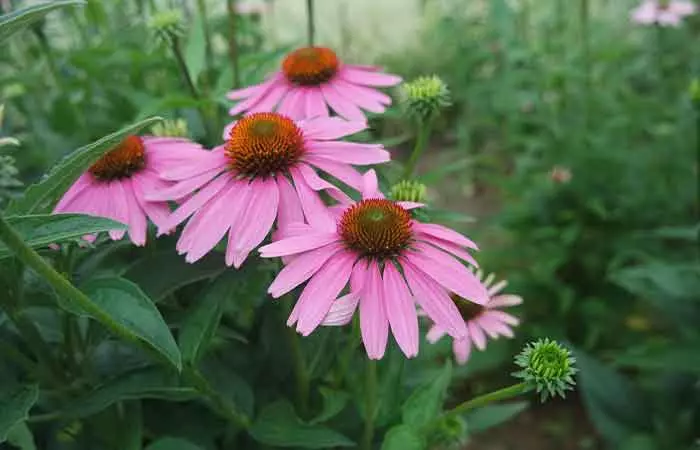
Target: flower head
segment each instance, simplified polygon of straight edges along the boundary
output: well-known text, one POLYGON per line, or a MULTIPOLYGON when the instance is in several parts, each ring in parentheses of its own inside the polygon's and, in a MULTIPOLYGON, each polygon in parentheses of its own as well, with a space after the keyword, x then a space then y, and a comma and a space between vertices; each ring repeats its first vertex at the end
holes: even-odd
MULTIPOLYGON (((147 218, 158 226, 162 226, 170 211, 166 201, 153 201, 145 199, 145 192, 165 190, 173 184, 162 179, 159 173, 175 163, 187 163, 191 158, 204 151, 199 145, 183 139, 131 135, 100 158, 67 190, 54 209, 54 213, 83 213, 112 219, 127 224, 129 236, 134 244, 141 246, 146 242, 147 218)), ((110 237, 116 241, 124 237, 125 230, 114 230, 109 233, 110 237)), ((90 240, 95 237, 85 237, 90 240)))
POLYGON ((453 337, 464 338, 468 331, 457 307, 448 296, 452 292, 482 305, 488 301, 488 293, 479 280, 462 262, 477 264, 466 249, 477 249, 472 241, 451 229, 435 224, 424 224, 412 219, 408 211, 421 204, 388 200, 378 190, 376 174, 371 170, 365 174, 361 201, 348 200, 317 214, 328 219, 313 221, 310 225, 296 224, 288 235, 260 249, 262 257, 293 257, 269 287, 268 292, 277 298, 308 281, 287 322, 289 326, 296 324, 297 332, 307 336, 320 325, 342 325, 349 322, 359 307, 362 338, 369 357, 380 360, 384 354, 390 329, 406 357, 417 355, 419 340, 416 301, 432 320, 453 337))
POLYGON ((421 121, 426 121, 438 114, 442 108, 443 109, 451 104, 450 92, 446 84, 436 75, 420 77, 410 82, 405 83, 401 88, 401 97, 406 114, 415 118, 421 121))
POLYGON ((533 343, 529 343, 515 359, 515 363, 523 369, 513 375, 533 385, 541 396, 541 400, 545 401, 549 397, 560 396, 564 399, 566 390, 571 390, 575 384, 574 376, 578 369, 574 367, 575 361, 570 351, 555 341, 545 338, 533 343))
POLYGON ((225 264, 239 268, 252 250, 260 244, 277 222, 278 234, 284 233, 289 224, 307 222, 321 226, 330 223, 331 219, 325 217, 325 206, 317 192, 325 191, 334 198, 345 200, 347 196, 333 185, 319 177, 314 168, 320 169, 356 189, 361 189, 362 177, 352 166, 381 163, 389 160, 389 153, 379 145, 336 141, 341 137, 366 129, 366 122, 347 122, 338 118, 321 117, 299 122, 277 113, 252 113, 232 124, 224 132, 225 144, 209 152, 205 152, 163 172, 163 177, 177 183, 171 188, 150 193, 147 198, 154 201, 173 200, 197 192, 186 200, 160 227, 162 233, 192 217, 185 226, 177 245, 178 253, 185 254, 188 262, 196 261, 205 255, 229 232, 225 264))
POLYGON ((423 184, 414 180, 403 180, 391 187, 390 190, 389 196, 392 200, 399 201, 405 201, 423 203, 427 197, 427 187, 423 184))
POLYGON ((691 0, 644 0, 641 4, 630 13, 630 19, 636 23, 646 25, 673 26, 675 27, 679 26, 683 18, 696 13, 696 7, 691 0))
MULTIPOLYGON (((522 297, 515 295, 499 294, 507 285, 505 279, 496 283, 494 274, 490 274, 484 278, 484 273, 479 270, 475 273, 488 290, 489 300, 482 305, 473 303, 454 294, 450 297, 457 307, 468 329, 467 335, 459 339, 453 338, 453 351, 458 364, 465 364, 468 360, 471 353, 472 344, 479 350, 484 350, 487 343, 487 336, 493 339, 504 336, 512 339, 513 335, 511 327, 518 326, 519 320, 515 317, 500 310, 504 308, 522 304, 522 297)), ((445 331, 440 325, 433 325, 427 335, 427 340, 433 344, 445 335, 445 331)))
POLYGON ((343 64, 334 51, 325 47, 306 47, 292 51, 283 59, 280 70, 271 75, 263 83, 245 88, 229 92, 227 98, 239 101, 228 113, 233 116, 243 113, 276 111, 294 120, 322 116, 329 116, 329 107, 345 119, 356 121, 366 121, 363 110, 381 114, 391 102, 391 98, 373 88, 393 86, 401 82, 400 77, 379 72, 376 67, 343 64))
POLYGON ((168 43, 173 39, 184 35, 185 31, 183 24, 183 19, 180 11, 172 9, 168 9, 159 12, 152 16, 148 22, 148 26, 153 32, 156 38, 161 42, 168 43))

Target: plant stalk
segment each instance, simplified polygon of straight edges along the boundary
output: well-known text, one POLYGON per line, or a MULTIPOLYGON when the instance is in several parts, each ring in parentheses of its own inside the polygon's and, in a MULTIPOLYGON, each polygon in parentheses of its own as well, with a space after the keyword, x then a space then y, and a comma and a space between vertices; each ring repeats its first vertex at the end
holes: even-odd
POLYGON ((376 418, 377 408, 377 363, 373 360, 367 360, 366 368, 365 389, 365 421, 362 445, 362 450, 371 450, 374 437, 374 423, 376 418))
POLYGON ((423 123, 419 126, 418 132, 413 150, 405 167, 404 175, 404 179, 409 179, 413 176, 417 164, 429 141, 433 125, 432 120, 428 120, 427 122, 423 123))
POLYGON ((199 17, 202 22, 205 44, 205 64, 206 70, 205 77, 208 81, 208 78, 211 74, 211 70, 213 66, 213 54, 211 42, 211 32, 208 19, 208 14, 206 0, 197 0, 197 4, 199 12, 199 17))
POLYGON ((509 399, 531 391, 533 388, 529 383, 521 382, 474 398, 460 404, 442 415, 442 419, 462 414, 474 409, 488 405, 492 403, 509 399))
POLYGON ((313 47, 315 43, 315 34, 314 11, 314 0, 306 0, 307 8, 307 30, 308 46, 313 47))
POLYGON ((240 88, 239 51, 237 37, 237 23, 236 0, 227 0, 228 22, 229 20, 228 35, 229 58, 230 60, 232 69, 234 89, 240 88))

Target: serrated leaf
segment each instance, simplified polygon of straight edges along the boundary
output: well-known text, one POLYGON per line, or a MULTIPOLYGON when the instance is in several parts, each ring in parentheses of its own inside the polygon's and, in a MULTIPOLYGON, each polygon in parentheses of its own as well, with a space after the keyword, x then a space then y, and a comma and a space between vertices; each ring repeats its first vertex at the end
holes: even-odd
POLYGON ((149 445, 145 450, 203 450, 200 446, 194 444, 184 439, 171 437, 164 437, 149 445))
MULTIPOLYGON (((19 216, 8 217, 7 220, 19 234, 27 245, 32 248, 43 248, 53 243, 57 244, 78 239, 85 235, 127 228, 124 224, 106 218, 77 214, 41 214, 37 215, 19 216)), ((0 241, 0 259, 11 256, 11 251, 0 241)))
POLYGON ((387 432, 381 447, 381 450, 426 450, 426 443, 416 431, 415 428, 407 425, 400 425, 392 428, 387 432))
POLYGON ((19 423, 26 419, 31 408, 37 401, 39 393, 39 389, 37 385, 6 385, 0 387, 0 443, 5 442, 8 433, 19 423))
POLYGON ((297 416, 291 404, 285 401, 279 401, 266 406, 262 411, 249 431, 250 435, 257 441, 266 445, 282 447, 295 447, 325 449, 335 447, 351 447, 355 445, 351 440, 329 428, 319 425, 304 424, 297 416))
POLYGON ((417 428, 425 426, 435 419, 441 411, 443 402, 451 379, 452 371, 452 366, 449 360, 443 368, 439 375, 432 380, 416 389, 411 396, 407 399, 402 408, 402 415, 404 424, 417 428))
POLYGON ((489 405, 478 409, 464 416, 467 422, 467 426, 470 433, 478 433, 508 421, 528 407, 528 402, 515 402, 511 403, 489 405))
POLYGON ((12 201, 5 212, 7 216, 49 213, 58 200, 77 178, 105 153, 124 139, 127 135, 136 134, 142 129, 162 120, 160 117, 152 117, 128 126, 95 142, 76 150, 59 162, 55 166, 42 181, 32 185, 26 190, 23 196, 12 201))
POLYGON ((178 377, 174 373, 152 367, 129 372, 107 382, 73 401, 61 414, 67 418, 76 419, 93 415, 102 411, 117 402, 126 400, 147 399, 160 399, 176 401, 189 400, 197 396, 196 391, 189 387, 184 387, 180 385, 178 377))
POLYGON ((56 1, 45 2, 14 11, 8 14, 0 16, 0 45, 13 34, 21 30, 35 22, 41 19, 49 13, 55 10, 65 7, 83 5, 87 3, 83 0, 54 0, 56 1))
MULTIPOLYGON (((134 340, 144 343, 160 354, 179 370, 181 366, 181 355, 176 343, 166 323, 158 310, 153 303, 138 286, 125 279, 117 278, 103 278, 88 281, 82 288, 95 305, 103 311, 113 322, 112 327, 123 329, 132 336, 134 340)), ((83 315, 92 316, 91 314, 85 313, 83 315)))

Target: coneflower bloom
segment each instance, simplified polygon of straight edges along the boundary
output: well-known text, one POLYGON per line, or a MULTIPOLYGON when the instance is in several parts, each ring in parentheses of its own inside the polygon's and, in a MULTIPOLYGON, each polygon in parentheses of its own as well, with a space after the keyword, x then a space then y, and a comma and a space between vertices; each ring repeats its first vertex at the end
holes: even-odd
POLYGON ((284 58, 280 70, 270 75, 263 83, 229 92, 227 98, 240 102, 228 111, 233 116, 242 113, 276 111, 293 119, 301 119, 319 116, 329 116, 329 107, 339 115, 349 120, 358 121, 366 120, 363 109, 374 113, 383 113, 392 100, 389 96, 373 88, 387 87, 399 84, 402 80, 398 76, 379 72, 376 67, 343 64, 331 49, 323 47, 308 47, 298 49, 290 53, 284 58))
MULTIPOLYGON (((494 274, 490 274, 483 280, 483 273, 479 270, 477 275, 488 289, 489 300, 481 305, 468 301, 456 294, 452 294, 451 298, 459 311, 468 329, 468 333, 462 338, 453 338, 453 350, 456 361, 460 364, 465 364, 468 360, 471 353, 472 344, 479 350, 484 350, 487 343, 487 336, 493 339, 503 336, 510 338, 514 336, 511 327, 518 325, 519 320, 515 317, 500 310, 504 308, 522 304, 522 297, 515 295, 499 294, 508 285, 505 280, 494 283, 495 279, 494 274)), ((446 334, 445 328, 435 323, 426 335, 428 342, 435 343, 446 334)))
MULTIPOLYGON (((145 192, 167 189, 172 183, 164 180, 159 176, 159 172, 165 170, 172 164, 183 164, 199 154, 207 154, 200 145, 181 138, 138 136, 131 135, 96 161, 86 172, 81 175, 62 197, 54 209, 54 213, 79 213, 109 218, 128 225, 128 233, 131 240, 136 246, 142 246, 146 243, 147 227, 147 217, 158 227, 163 225, 170 212, 168 203, 164 201, 153 201, 145 199, 145 192)), ((119 240, 125 236, 125 230, 114 230, 109 232, 110 239, 119 240)), ((95 236, 85 236, 86 241, 94 240, 95 236)))
POLYGON ((696 7, 691 0, 644 0, 640 5, 631 12, 630 16, 632 21, 641 24, 648 25, 657 24, 661 26, 679 26, 683 18, 696 13, 696 7))
POLYGON ((173 200, 192 193, 160 228, 164 232, 191 217, 185 226, 177 245, 178 252, 185 255, 188 262, 195 262, 210 251, 228 233, 226 264, 239 268, 251 251, 261 243, 276 222, 278 227, 284 230, 289 223, 304 222, 323 226, 330 222, 325 213, 326 207, 317 192, 323 190, 336 199, 346 199, 345 194, 333 185, 319 177, 314 167, 359 190, 363 176, 351 166, 381 163, 389 160, 389 153, 379 145, 336 141, 341 137, 366 129, 366 122, 347 122, 338 118, 323 117, 297 122, 277 113, 253 113, 228 127, 225 133, 226 143, 210 152, 200 154, 177 167, 173 166, 163 172, 162 177, 177 183, 170 188, 148 194, 147 198, 156 201, 173 200))
POLYGON ((361 200, 329 209, 328 213, 334 220, 317 221, 294 235, 261 247, 260 252, 263 257, 295 256, 279 273, 267 291, 276 299, 308 280, 286 323, 303 335, 308 335, 320 325, 341 325, 349 322, 359 305, 361 333, 366 351, 371 359, 381 359, 385 351, 390 330, 406 357, 417 356, 419 341, 416 301, 432 320, 456 338, 467 337, 468 329, 457 307, 449 297, 449 292, 456 292, 476 303, 483 304, 489 299, 486 290, 479 280, 460 260, 475 265, 475 261, 466 249, 476 249, 476 245, 464 236, 442 225, 421 223, 412 219, 409 210, 422 204, 387 200, 378 190, 376 174, 371 170, 365 174, 361 200), (349 284, 347 293, 341 294, 349 284))

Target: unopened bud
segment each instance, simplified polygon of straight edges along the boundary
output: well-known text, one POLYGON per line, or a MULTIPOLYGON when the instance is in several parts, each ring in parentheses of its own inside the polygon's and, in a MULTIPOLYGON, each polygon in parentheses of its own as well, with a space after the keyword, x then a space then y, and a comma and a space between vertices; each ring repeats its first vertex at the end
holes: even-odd
POLYGON ((449 90, 446 84, 437 75, 432 75, 418 78, 410 82, 404 83, 401 88, 401 98, 405 112, 408 116, 413 117, 421 121, 426 121, 437 115, 441 110, 451 104, 451 98, 449 90))
POLYGON ((531 384, 540 395, 543 402, 549 397, 560 396, 564 399, 566 390, 572 390, 575 385, 574 375, 578 370, 574 367, 575 361, 570 351, 555 341, 545 338, 533 343, 529 343, 515 359, 515 363, 523 369, 513 374, 515 377, 523 379, 525 383, 531 384))

